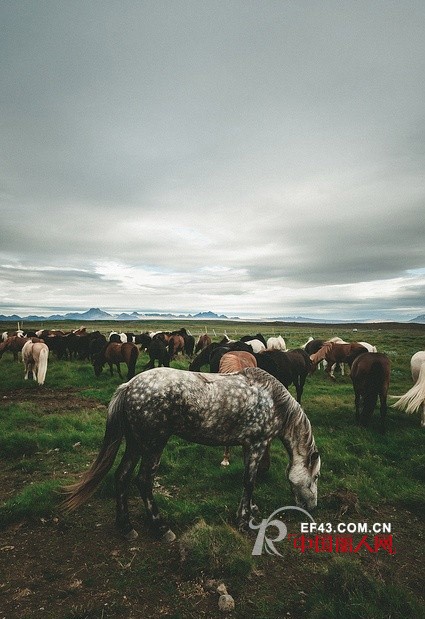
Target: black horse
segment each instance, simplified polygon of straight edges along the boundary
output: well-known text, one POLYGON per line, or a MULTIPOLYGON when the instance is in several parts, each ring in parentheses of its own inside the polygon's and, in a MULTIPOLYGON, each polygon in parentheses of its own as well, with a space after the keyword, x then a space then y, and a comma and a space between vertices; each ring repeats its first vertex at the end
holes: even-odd
POLYGON ((170 355, 166 343, 162 339, 154 337, 149 345, 148 349, 149 359, 148 363, 143 367, 143 370, 153 369, 155 366, 155 361, 158 361, 158 366, 170 367, 170 355))
POLYGON ((296 388, 297 400, 300 404, 307 376, 312 372, 313 366, 309 356, 302 348, 287 351, 273 350, 267 350, 254 355, 257 361, 258 367, 267 371, 281 382, 287 389, 292 383, 296 388))

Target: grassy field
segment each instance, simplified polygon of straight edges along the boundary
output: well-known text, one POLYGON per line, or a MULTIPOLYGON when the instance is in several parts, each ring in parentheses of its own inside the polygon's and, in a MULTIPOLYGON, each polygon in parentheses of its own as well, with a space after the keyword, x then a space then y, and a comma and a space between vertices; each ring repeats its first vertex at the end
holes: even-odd
MULTIPOLYGON (((136 542, 126 543, 114 533, 113 471, 109 474, 96 495, 77 512, 64 516, 58 508, 60 486, 75 480, 93 461, 103 436, 107 405, 120 380, 105 370, 97 379, 88 361, 59 361, 51 356, 44 388, 23 379, 23 368, 6 352, 0 362, 0 617, 30 617, 94 619, 143 617, 219 617, 218 597, 209 580, 224 581, 237 606, 231 617, 370 618, 423 617, 424 489, 425 465, 424 432, 420 427, 419 414, 409 416, 390 408, 386 435, 380 435, 378 409, 368 430, 354 425, 353 390, 349 376, 339 376, 334 384, 319 371, 307 379, 303 400, 322 459, 318 509, 314 515, 317 523, 391 523, 395 554, 383 549, 373 553, 364 544, 356 551, 336 552, 334 547, 300 548, 300 519, 293 514, 284 519, 292 538, 278 543, 282 557, 264 554, 254 558, 251 554, 256 535, 242 536, 235 530, 235 513, 240 495, 243 468, 240 449, 233 449, 229 468, 220 467, 222 449, 195 445, 173 438, 165 449, 158 476, 156 491, 159 504, 179 539, 168 547, 150 537, 136 490, 131 496, 131 510, 140 535, 136 542)), ((392 365, 390 394, 403 394, 411 385, 409 361, 413 353, 424 349, 425 330, 419 325, 361 325, 353 326, 226 323, 176 323, 155 321, 144 324, 88 323, 87 328, 104 332, 172 329, 184 326, 196 335, 206 330, 217 341, 225 331, 232 338, 260 331, 265 337, 281 334, 290 349, 304 344, 309 336, 325 338, 337 335, 345 339, 371 342, 390 357, 392 365)), ((287 462, 287 454, 277 442, 272 447, 272 468, 257 481, 255 497, 264 518, 280 507, 293 503, 284 473, 287 462)), ((75 322, 36 326, 76 329, 75 322)), ((171 364, 186 370, 190 360, 182 357, 171 364)), ((138 359, 137 372, 147 361, 146 353, 138 359)), ((354 549, 361 542, 362 534, 353 534, 354 549)), ((4 323, 1 330, 17 328, 4 323)))

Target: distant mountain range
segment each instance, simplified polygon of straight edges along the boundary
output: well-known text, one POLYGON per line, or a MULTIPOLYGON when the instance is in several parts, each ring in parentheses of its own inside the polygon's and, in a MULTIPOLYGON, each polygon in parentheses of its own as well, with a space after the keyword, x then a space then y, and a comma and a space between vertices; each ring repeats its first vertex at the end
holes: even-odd
MULTIPOLYGON (((55 314, 48 316, 28 315, 30 316, 20 316, 15 314, 10 316, 0 315, 0 322, 27 322, 60 321, 69 320, 82 322, 87 321, 97 321, 101 320, 110 321, 119 321, 123 322, 156 319, 227 320, 245 320, 236 316, 230 317, 210 311, 193 314, 180 314, 153 312, 125 312, 118 314, 112 314, 104 311, 98 308, 92 308, 85 312, 72 312, 64 314, 55 314)), ((317 318, 312 318, 300 316, 286 316, 284 317, 259 318, 255 321, 265 321, 288 322, 320 324, 335 324, 385 322, 377 320, 329 320, 317 318)), ((398 321, 403 322, 425 324, 425 313, 407 321, 398 321)), ((254 318, 248 320, 254 321, 254 318)))
POLYGON ((10 316, 0 315, 0 321, 18 321, 23 322, 56 321, 70 320, 74 321, 97 321, 101 320, 110 321, 114 320, 119 321, 144 320, 153 318, 160 319, 182 319, 217 320, 239 320, 239 316, 230 318, 225 315, 219 315, 211 311, 194 314, 179 314, 152 312, 141 313, 134 311, 130 313, 111 314, 98 308, 92 308, 85 312, 72 312, 64 314, 54 314, 47 316, 30 315, 28 316, 19 316, 15 314, 10 316))

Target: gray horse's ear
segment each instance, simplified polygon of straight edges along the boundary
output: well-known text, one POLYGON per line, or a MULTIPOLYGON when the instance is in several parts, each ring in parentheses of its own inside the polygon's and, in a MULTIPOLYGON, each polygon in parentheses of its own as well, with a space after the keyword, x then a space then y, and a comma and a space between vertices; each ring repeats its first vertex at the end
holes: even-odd
POLYGON ((317 450, 310 455, 310 463, 309 461, 310 466, 314 465, 317 461, 319 457, 319 453, 317 450))

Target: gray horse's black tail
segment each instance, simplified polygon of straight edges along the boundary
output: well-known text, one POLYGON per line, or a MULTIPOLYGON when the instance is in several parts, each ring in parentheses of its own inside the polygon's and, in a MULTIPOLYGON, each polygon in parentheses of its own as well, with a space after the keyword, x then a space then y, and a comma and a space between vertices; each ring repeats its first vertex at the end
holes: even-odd
POLYGON ((128 373, 127 377, 129 381, 133 376, 134 378, 136 365, 139 354, 138 348, 135 346, 133 347, 130 354, 130 359, 128 365, 128 373))
POLYGON ((111 468, 118 452, 122 439, 124 435, 122 423, 122 415, 127 386, 127 382, 119 386, 112 398, 108 408, 108 414, 105 433, 102 446, 96 459, 92 465, 79 482, 62 488, 63 492, 68 495, 61 504, 61 508, 65 511, 72 511, 88 500, 111 468))

